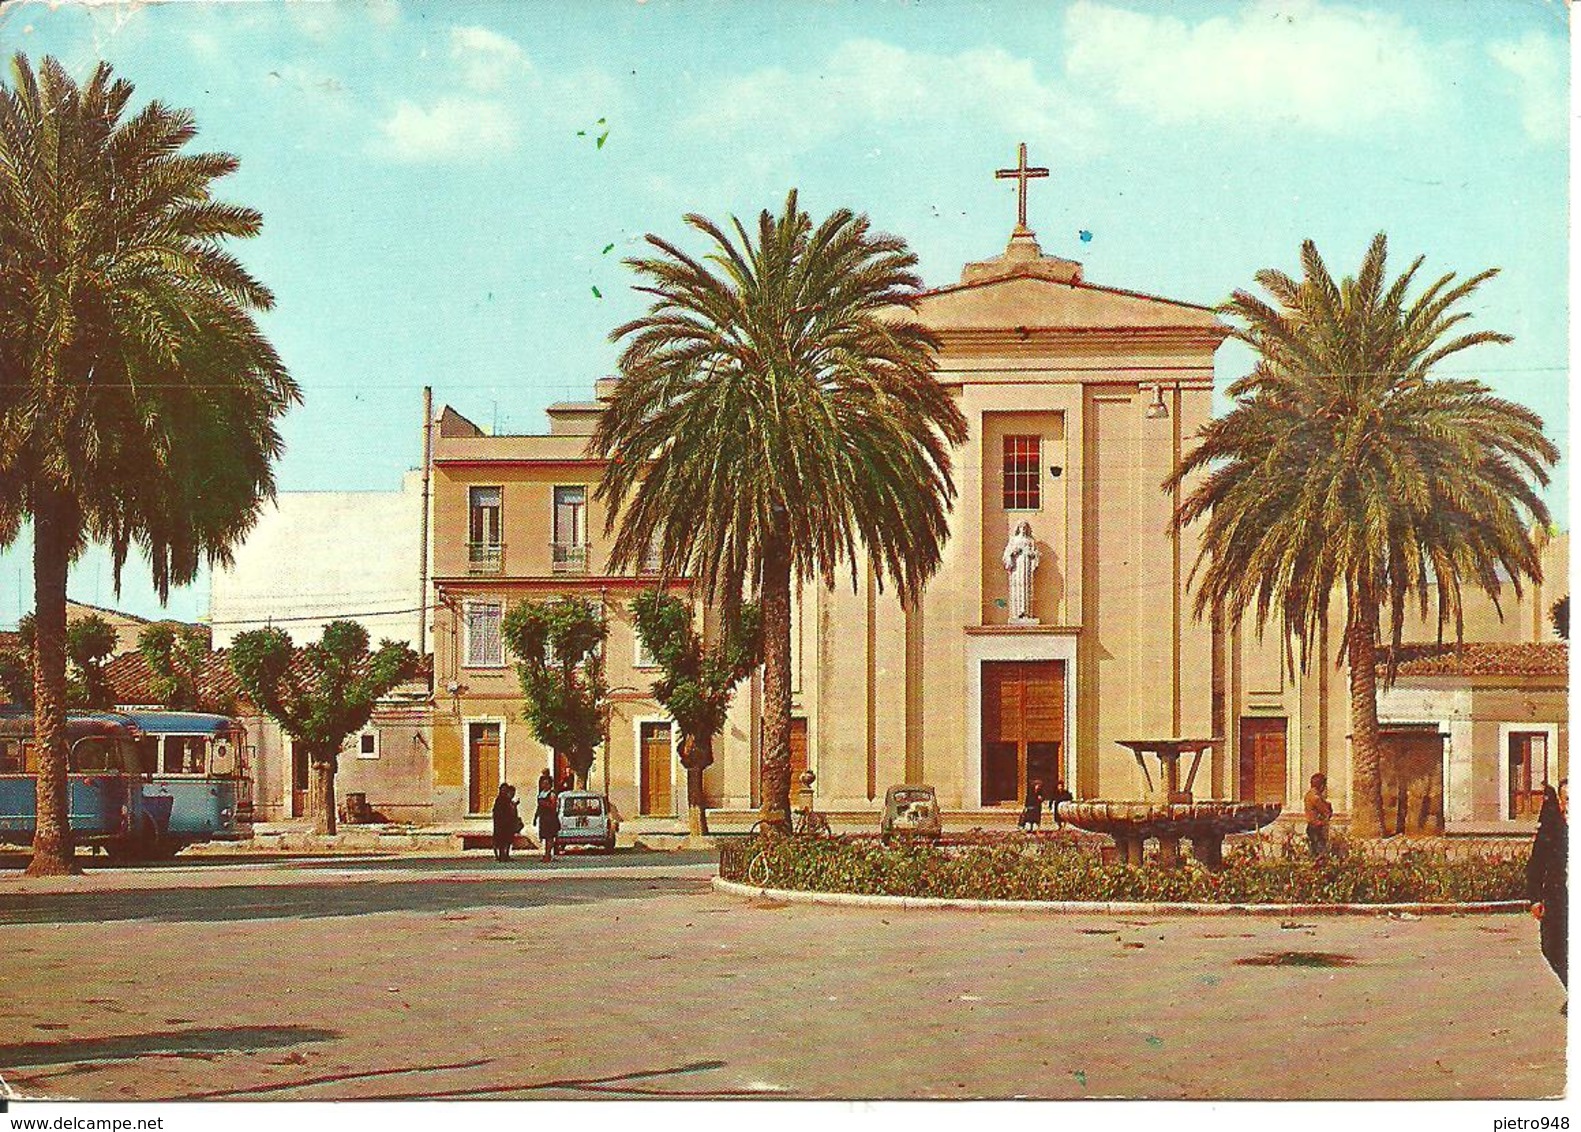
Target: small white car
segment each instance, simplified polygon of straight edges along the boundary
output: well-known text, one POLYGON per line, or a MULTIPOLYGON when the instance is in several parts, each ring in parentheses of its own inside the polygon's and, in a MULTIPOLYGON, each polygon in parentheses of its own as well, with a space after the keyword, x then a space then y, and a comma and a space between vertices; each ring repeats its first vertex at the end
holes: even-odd
POLYGON ((600 794, 588 791, 567 791, 558 795, 559 831, 556 840, 558 848, 580 845, 596 847, 608 852, 614 850, 619 823, 607 799, 600 794))

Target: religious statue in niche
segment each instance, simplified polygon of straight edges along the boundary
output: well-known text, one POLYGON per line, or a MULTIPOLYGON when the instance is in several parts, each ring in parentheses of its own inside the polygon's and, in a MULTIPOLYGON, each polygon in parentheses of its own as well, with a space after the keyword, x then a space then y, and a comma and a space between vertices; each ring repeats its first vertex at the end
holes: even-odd
POLYGON ((1015 528, 1005 547, 1002 562, 1009 576, 1009 618, 1011 623, 1036 623, 1037 619, 1033 613, 1034 576, 1041 558, 1029 522, 1021 521, 1015 528))

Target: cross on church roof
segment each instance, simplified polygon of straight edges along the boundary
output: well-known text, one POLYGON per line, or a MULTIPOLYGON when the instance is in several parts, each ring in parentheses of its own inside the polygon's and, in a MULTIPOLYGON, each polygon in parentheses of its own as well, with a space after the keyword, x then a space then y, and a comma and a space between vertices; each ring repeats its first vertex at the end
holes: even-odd
POLYGON ((1027 215, 1026 211, 1028 180, 1050 177, 1050 170, 1046 167, 1027 167, 1027 145, 1023 141, 1019 146, 1018 167, 996 170, 995 175, 996 179, 1014 179, 1018 181, 1018 222, 1014 235, 1032 235, 1027 225, 1027 215))

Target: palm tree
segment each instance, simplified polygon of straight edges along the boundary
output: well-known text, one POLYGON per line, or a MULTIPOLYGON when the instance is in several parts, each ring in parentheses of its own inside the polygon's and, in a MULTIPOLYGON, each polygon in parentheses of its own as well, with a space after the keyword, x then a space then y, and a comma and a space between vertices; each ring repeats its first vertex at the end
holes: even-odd
POLYGON ((32 874, 72 871, 72 842, 66 815, 66 751, 64 742, 65 590, 68 563, 92 540, 109 544, 118 576, 133 545, 149 557, 158 594, 193 580, 201 561, 225 562, 273 489, 271 462, 282 449, 275 421, 300 394, 251 316, 272 306, 272 295, 220 246, 222 239, 252 237, 261 226, 259 213, 212 198, 212 183, 238 167, 230 154, 181 152, 196 134, 191 113, 154 102, 128 118, 133 87, 102 62, 82 87, 51 57, 35 73, 20 53, 12 63, 13 86, 0 85, 0 546, 12 544, 27 517, 33 524, 36 627, 34 703, 41 755, 32 874))
POLYGON ((608 461, 598 491, 619 531, 611 553, 615 569, 631 567, 656 548, 664 575, 690 577, 729 615, 749 591, 757 596, 764 631, 762 813, 766 825, 789 827, 790 607, 792 578, 832 580, 843 562, 849 562, 854 585, 860 560, 870 563, 880 584, 892 579, 903 600, 914 600, 939 563, 954 488, 948 450, 966 437, 965 417, 935 378, 937 339, 908 315, 922 294, 914 257, 901 238, 872 232, 868 217, 841 209, 815 227, 792 191, 779 218, 762 211, 755 238, 733 217, 734 237, 702 216, 685 218, 714 245, 701 261, 651 233, 646 239, 661 255, 627 261, 654 300, 646 314, 615 329, 612 340, 625 340, 618 383, 590 445, 608 461))
POLYGON ((1456 307, 1497 271, 1490 269, 1458 282, 1452 271, 1409 297, 1422 257, 1391 283, 1386 281, 1386 239, 1376 236, 1356 276, 1335 283, 1312 241, 1302 245, 1303 279, 1266 269, 1254 277, 1274 302, 1238 289, 1223 309, 1239 323, 1231 331, 1260 355, 1252 372, 1229 387, 1234 409, 1202 428, 1199 443, 1165 485, 1169 491, 1202 474, 1173 517, 1176 531, 1205 518, 1202 548, 1192 573, 1201 576, 1195 612, 1220 609, 1236 623, 1253 607, 1259 631, 1275 616, 1296 640, 1305 667, 1336 588, 1343 587, 1346 618, 1339 649, 1349 668, 1352 745, 1353 832, 1377 837, 1383 830, 1376 689, 1380 625, 1386 622, 1391 642, 1383 679, 1392 682, 1408 602, 1414 598, 1424 619, 1433 598, 1441 637, 1447 621, 1462 637, 1462 586, 1476 586, 1498 602, 1503 577, 1520 593, 1522 580, 1542 577, 1532 523, 1548 524, 1548 512, 1536 489, 1559 454, 1532 411, 1497 397, 1477 379, 1432 377, 1437 364, 1476 345, 1511 341, 1504 333, 1456 330, 1470 315, 1456 307))

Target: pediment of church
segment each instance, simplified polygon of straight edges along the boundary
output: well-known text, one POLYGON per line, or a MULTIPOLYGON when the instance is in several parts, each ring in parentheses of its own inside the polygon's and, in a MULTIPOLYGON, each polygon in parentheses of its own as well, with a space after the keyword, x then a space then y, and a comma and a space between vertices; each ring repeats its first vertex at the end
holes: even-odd
POLYGON ((1029 233, 1013 237, 1005 255, 965 266, 961 283, 929 291, 916 308, 919 319, 936 331, 1117 330, 1132 328, 1154 332, 1167 329, 1223 335, 1224 328, 1210 308, 1147 294, 1091 284, 1083 280, 1080 263, 1042 254, 1029 233))

